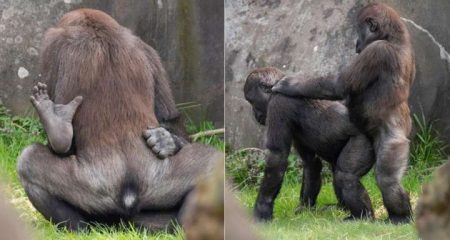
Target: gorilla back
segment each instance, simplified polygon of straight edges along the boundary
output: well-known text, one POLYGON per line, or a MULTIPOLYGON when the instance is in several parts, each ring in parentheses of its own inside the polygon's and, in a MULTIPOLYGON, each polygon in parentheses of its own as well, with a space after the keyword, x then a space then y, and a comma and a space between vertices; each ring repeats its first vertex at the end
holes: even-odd
POLYGON ((97 149, 111 148, 111 146, 130 147, 123 143, 123 140, 130 137, 140 139, 142 132, 147 126, 156 127, 158 123, 155 117, 153 95, 156 70, 152 65, 160 61, 158 55, 147 56, 141 41, 107 15, 99 11, 89 10, 81 10, 66 14, 61 20, 57 28, 52 28, 47 32, 44 42, 43 56, 45 72, 49 73, 45 77, 49 84, 50 96, 56 103, 66 103, 79 95, 83 96, 83 103, 79 108, 73 119, 76 152, 90 152, 97 149))
MULTIPOLYGON (((154 97, 162 94, 155 89, 162 84, 168 85, 164 70, 156 52, 106 14, 97 10, 81 9, 69 13, 63 16, 56 28, 48 30, 43 41, 42 58, 42 75, 49 86, 50 104, 54 101, 52 112, 40 109, 45 105, 47 89, 41 86, 35 90, 36 94, 32 100, 37 110, 49 138, 49 147, 36 144, 26 148, 19 158, 18 171, 27 194, 34 206, 48 219, 72 229, 85 227, 85 222, 111 220, 110 216, 125 218, 139 225, 152 229, 158 229, 166 226, 173 219, 177 217, 178 210, 184 197, 193 186, 198 177, 210 173, 216 159, 222 158, 222 154, 210 147, 196 144, 185 145, 177 155, 160 161, 148 148, 141 134, 148 127, 154 128, 159 125, 155 110, 162 105, 161 100, 154 97), (67 152, 54 147, 63 138, 68 138, 70 143, 67 152), (63 127, 54 124, 60 115, 63 123, 67 118, 68 108, 74 112, 73 119, 69 118, 63 127), (67 132, 66 136, 52 137, 51 130, 60 127, 65 131, 59 131, 60 136, 67 132), (83 101, 79 108, 70 108, 80 95, 83 101), (47 117, 52 114, 57 117, 47 117)), ((162 97, 173 101, 172 95, 162 97)))

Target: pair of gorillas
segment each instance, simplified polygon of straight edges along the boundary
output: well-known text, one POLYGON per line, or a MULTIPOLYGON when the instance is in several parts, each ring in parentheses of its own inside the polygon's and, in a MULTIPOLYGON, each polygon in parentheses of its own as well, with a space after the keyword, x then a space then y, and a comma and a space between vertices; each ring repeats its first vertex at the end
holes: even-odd
MULTIPOLYGON (((48 137, 49 146, 34 144, 24 150, 18 160, 18 173, 30 201, 44 217, 72 230, 84 229, 92 222, 112 224, 125 220, 150 230, 162 229, 178 219, 186 198, 199 177, 210 174, 216 162, 224 156, 210 147, 187 142, 183 124, 174 102, 165 71, 156 52, 106 14, 95 10, 82 9, 68 13, 60 21, 57 27, 49 30, 44 37, 42 49, 42 74, 44 83, 35 87, 32 99, 48 137)), ((274 201, 280 189, 291 144, 295 146, 305 163, 301 200, 301 206, 314 206, 320 187, 321 163, 318 156, 332 163, 334 177, 333 183, 340 204, 349 209, 352 218, 373 217, 373 212, 368 194, 359 180, 375 163, 377 179, 391 222, 407 222, 412 214, 408 195, 400 185, 400 180, 407 165, 411 124, 407 102, 410 88, 415 76, 414 58, 408 31, 395 11, 383 4, 372 4, 362 9, 358 17, 358 40, 356 49, 359 54, 355 61, 336 77, 311 78, 285 77, 283 73, 273 69, 258 70, 250 75, 245 86, 246 99, 253 105, 255 115, 259 122, 268 125, 267 146, 270 151, 264 178, 255 208, 255 215, 261 219, 271 219, 274 201), (342 102, 312 99, 346 100, 342 102)))
POLYGON ((26 147, 19 157, 17 167, 21 182, 32 204, 45 218, 71 230, 85 229, 92 222, 111 224, 127 221, 139 227, 151 230, 163 229, 178 220, 186 198, 200 178, 210 174, 223 155, 210 146, 189 143, 180 114, 176 108, 166 73, 155 50, 143 42, 105 13, 96 10, 82 9, 65 14, 56 27, 48 30, 44 36, 41 55, 43 83, 39 83, 35 88, 31 100, 38 113, 48 137, 48 146, 37 144, 26 147))
POLYGON ((333 185, 339 204, 351 212, 349 219, 364 218, 374 219, 374 214, 369 196, 360 180, 375 164, 376 179, 391 222, 396 223, 409 222, 411 215, 411 207, 408 193, 402 187, 400 182, 408 163, 409 147, 408 137, 411 130, 411 122, 408 100, 411 85, 415 77, 415 61, 408 31, 398 14, 391 8, 383 4, 371 4, 361 9, 357 18, 358 38, 355 51, 359 54, 338 76, 311 78, 302 76, 290 77, 275 68, 256 69, 248 77, 244 87, 245 97, 252 106, 254 114, 258 122, 267 126, 266 145, 269 151, 265 173, 255 205, 254 214, 256 218, 266 220, 271 219, 275 199, 281 187, 283 176, 288 164, 287 159, 292 144, 296 148, 304 163, 300 202, 300 207, 314 206, 321 186, 320 174, 322 167, 319 157, 331 163, 333 174, 333 185))

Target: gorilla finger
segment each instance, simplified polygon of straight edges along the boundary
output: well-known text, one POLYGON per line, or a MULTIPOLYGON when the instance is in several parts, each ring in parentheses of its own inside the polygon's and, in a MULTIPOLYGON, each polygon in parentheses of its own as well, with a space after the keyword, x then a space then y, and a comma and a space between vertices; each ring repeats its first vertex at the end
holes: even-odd
POLYGON ((168 157, 170 155, 166 150, 157 148, 153 148, 152 150, 159 159, 164 159, 168 157))
POLYGON ((38 86, 39 94, 45 94, 46 88, 45 88, 43 83, 38 82, 38 86))
POLYGON ((148 130, 144 130, 143 132, 143 136, 146 140, 147 139, 151 136, 151 131, 147 129, 148 130))
POLYGON ((163 158, 167 158, 170 154, 168 150, 164 149, 160 151, 158 155, 163 158))
POLYGON ((156 138, 151 136, 151 137, 148 138, 147 141, 146 141, 149 146, 155 146, 158 142, 156 138))
POLYGON ((161 139, 162 138, 164 137, 164 133, 165 132, 161 131, 162 130, 158 128, 154 128, 149 130, 151 133, 151 135, 161 139))
POLYGON ((33 106, 36 107, 37 107, 38 103, 35 97, 34 96, 30 96, 30 100, 33 106))
POLYGON ((71 105, 76 108, 80 105, 83 99, 83 97, 82 96, 78 96, 76 97, 68 104, 71 105))
POLYGON ((38 87, 45 95, 47 92, 47 85, 43 83, 39 82, 38 83, 38 87))
POLYGON ((161 135, 167 138, 171 138, 171 134, 168 130, 164 129, 161 130, 161 135))
POLYGON ((36 86, 34 86, 32 90, 32 91, 34 95, 38 94, 39 90, 40 89, 36 86))
POLYGON ((149 128, 145 130, 145 131, 147 138, 151 136, 156 136, 158 133, 157 129, 153 128, 149 128))
POLYGON ((152 150, 155 154, 159 154, 160 153, 162 149, 159 147, 161 146, 155 145, 151 148, 152 150))
POLYGON ((283 80, 281 80, 275 84, 272 88, 272 92, 280 93, 281 92, 285 91, 288 87, 288 83, 283 80))

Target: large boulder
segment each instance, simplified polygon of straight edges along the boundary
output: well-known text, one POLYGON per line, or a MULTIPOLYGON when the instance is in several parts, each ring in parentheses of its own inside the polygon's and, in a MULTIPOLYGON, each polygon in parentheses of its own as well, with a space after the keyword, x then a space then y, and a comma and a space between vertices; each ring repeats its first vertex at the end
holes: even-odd
MULTIPOLYGON (((336 73, 355 56, 356 33, 354 26, 354 20, 359 9, 371 1, 355 0, 346 1, 338 0, 308 1, 285 0, 268 0, 264 1, 225 1, 225 70, 226 88, 225 92, 226 102, 226 141, 234 149, 245 147, 262 147, 264 131, 253 118, 250 106, 244 99, 242 90, 245 78, 251 70, 258 67, 271 66, 277 67, 289 74, 302 73, 309 75, 320 75, 330 73, 336 73)), ((410 104, 413 114, 423 115, 430 120, 446 141, 450 140, 450 58, 450 27, 445 23, 449 23, 450 1, 446 0, 391 0, 383 1, 396 9, 406 22, 411 34, 416 54, 416 65, 417 73, 410 98, 410 104)))
POLYGON ((168 1, 157 0, 153 1, 141 0, 132 1, 120 0, 109 1, 97 0, 43 0, 39 1, 19 0, 2 0, 0 4, 0 77, 1 84, 0 91, 0 101, 15 114, 28 114, 32 112, 29 102, 30 89, 39 79, 39 49, 44 32, 50 27, 54 25, 64 13, 79 8, 93 8, 103 10, 112 16, 122 25, 127 27, 158 51, 173 83, 176 101, 181 104, 190 102, 193 107, 186 110, 193 120, 211 119, 220 127, 223 123, 223 2, 204 0, 168 1))

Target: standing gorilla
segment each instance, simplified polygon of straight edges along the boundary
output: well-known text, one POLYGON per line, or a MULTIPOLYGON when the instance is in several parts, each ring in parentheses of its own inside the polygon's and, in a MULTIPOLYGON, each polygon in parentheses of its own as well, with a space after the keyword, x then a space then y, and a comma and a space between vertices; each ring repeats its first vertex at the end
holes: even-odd
POLYGON ((244 86, 245 99, 252 105, 255 117, 260 124, 267 125, 266 140, 266 146, 270 152, 266 160, 266 167, 263 181, 256 202, 254 212, 255 218, 267 220, 272 218, 274 201, 281 187, 284 174, 288 165, 288 157, 292 143, 304 162, 302 186, 300 200, 300 207, 309 206, 314 206, 321 187, 321 174, 322 166, 320 157, 331 163, 333 171, 333 183, 338 200, 345 207, 350 210, 351 216, 347 219, 360 218, 373 218, 374 214, 368 194, 360 180, 371 168, 375 160, 373 150, 369 139, 358 131, 350 122, 346 107, 341 103, 336 101, 314 100, 303 98, 292 98, 278 94, 272 94, 270 90, 275 83, 285 75, 276 68, 264 68, 256 70, 249 74, 244 86))
POLYGON ((150 230, 164 229, 172 220, 176 220, 185 197, 200 176, 209 174, 216 161, 224 156, 211 147, 195 144, 187 144, 174 156, 165 158, 175 152, 173 139, 162 129, 158 128, 160 121, 183 137, 183 128, 173 100, 166 74, 155 50, 143 42, 105 13, 96 10, 82 9, 65 14, 56 27, 48 30, 44 37, 42 49, 42 74, 49 87, 41 83, 35 87, 32 102, 48 135, 49 147, 36 144, 27 147, 18 158, 18 173, 30 201, 45 218, 73 230, 85 228, 89 222, 112 223, 125 220, 150 230), (149 146, 153 148, 163 160, 159 159, 150 151, 149 146), (141 134, 148 127, 144 134, 146 139, 141 134))
POLYGON ((273 91, 292 96, 298 96, 325 99, 347 99, 350 118, 355 125, 370 137, 376 153, 376 170, 377 182, 381 190, 384 204, 387 209, 390 221, 394 223, 409 222, 411 214, 409 195, 402 187, 400 182, 408 163, 409 147, 408 137, 411 130, 411 121, 408 100, 411 85, 415 77, 415 60, 408 30, 395 10, 383 4, 374 3, 365 7, 359 12, 357 25, 359 37, 356 46, 356 50, 359 54, 350 65, 345 68, 337 78, 302 79, 296 78, 286 78, 273 87, 273 91))

